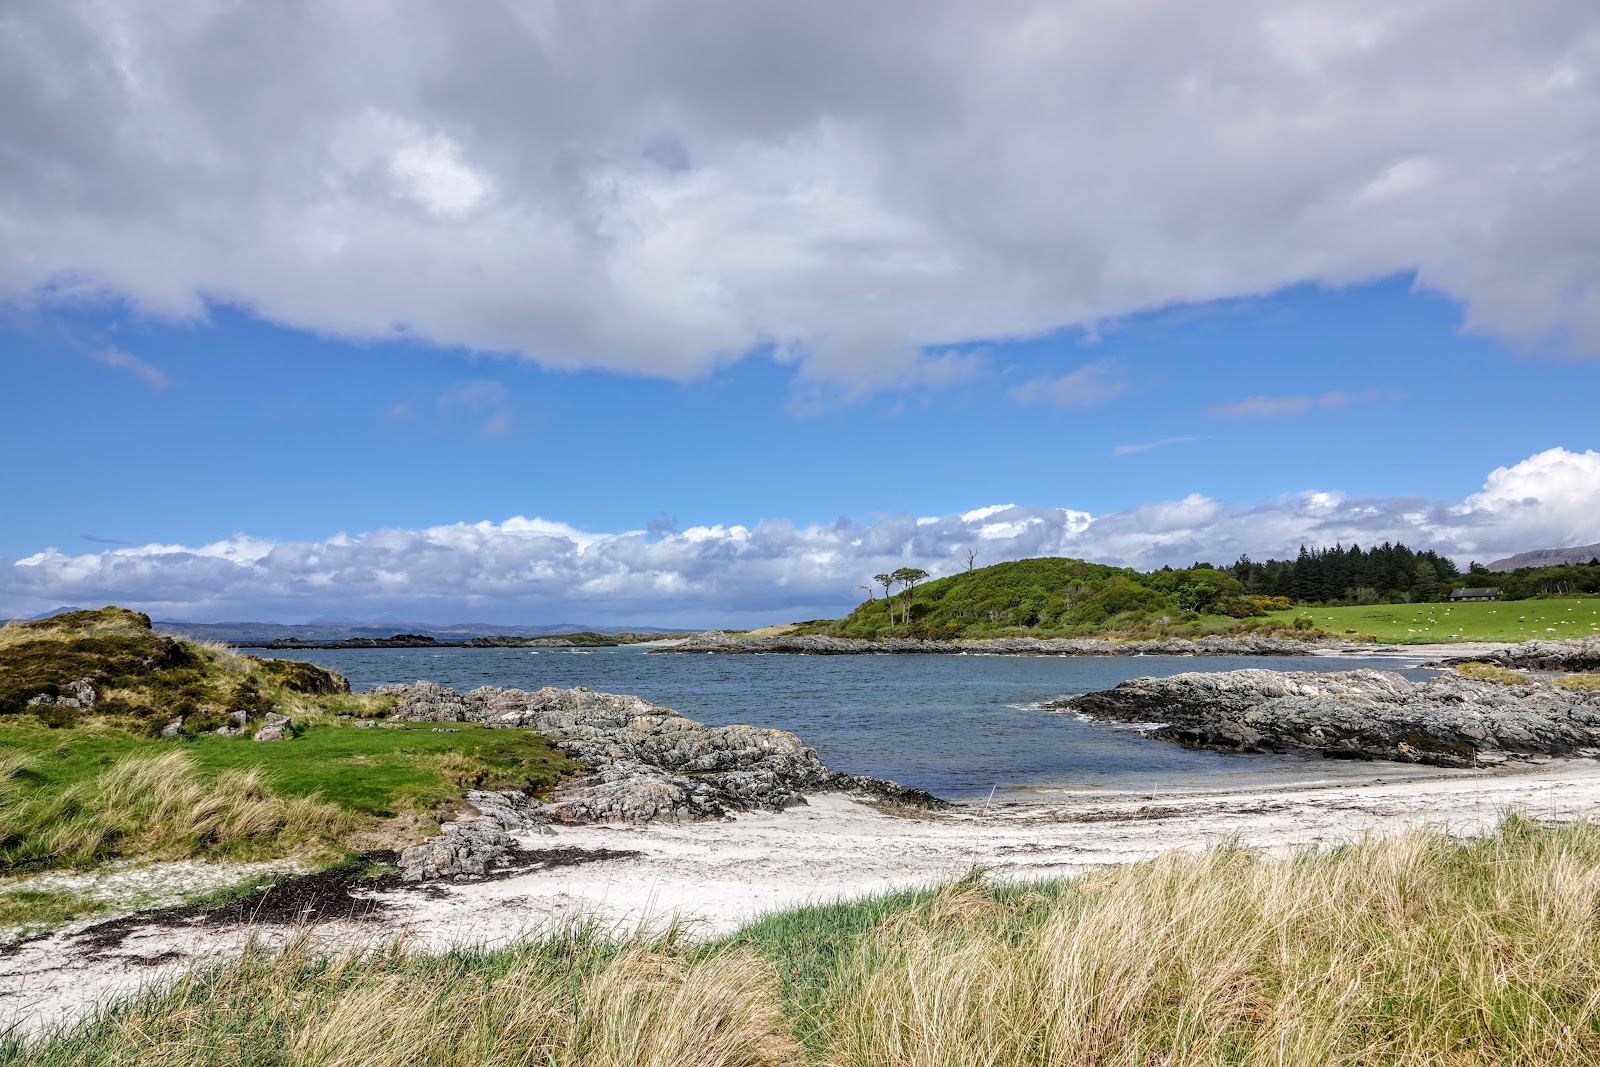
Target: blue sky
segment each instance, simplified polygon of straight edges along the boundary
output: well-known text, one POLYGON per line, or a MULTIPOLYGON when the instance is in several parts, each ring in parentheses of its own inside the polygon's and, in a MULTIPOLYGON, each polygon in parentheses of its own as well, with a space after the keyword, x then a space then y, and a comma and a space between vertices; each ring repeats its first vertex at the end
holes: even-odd
POLYGON ((1246 504, 1298 489, 1337 489, 1362 496, 1466 496, 1489 470, 1550 447, 1599 448, 1593 412, 1600 376, 1595 363, 1532 359, 1460 332, 1460 309, 1397 278, 1334 291, 1305 285, 1263 297, 1138 315, 1089 337, 1074 328, 1032 341, 980 344, 985 370, 947 388, 890 392, 796 413, 792 371, 761 356, 681 384, 594 372, 547 371, 526 362, 417 345, 343 342, 268 324, 232 308, 213 308, 204 322, 172 324, 100 307, 21 319, 1 336, 16 403, 8 420, 15 439, 49 443, 46 462, 7 463, 0 493, 28 504, 5 522, 0 552, 14 559, 48 546, 81 551, 95 546, 83 535, 131 543, 210 543, 240 531, 275 540, 306 540, 346 532, 538 514, 592 530, 628 530, 671 519, 681 526, 780 519, 809 523, 898 512, 935 516, 1000 502, 1111 512, 1193 492, 1246 504), (1106 365, 1105 380, 1124 391, 1084 407, 1012 395, 1027 382, 1064 376, 1087 365, 1106 365), (1225 414, 1213 410, 1261 396, 1291 401, 1280 414, 1225 414), (106 346, 134 356, 161 378, 94 360, 106 346), (1117 446, 1172 442, 1118 457, 1117 446), (1332 392, 1349 398, 1331 406, 1314 401, 1332 392))
POLYGON ((1155 0, 1124 12, 886 6, 864 22, 806 6, 684 11, 650 2, 609 32, 526 4, 474 11, 403 5, 382 13, 338 4, 280 17, 201 4, 187 21, 160 9, 103 15, 75 2, 5 17, 29 47, 0 57, 10 108, 0 164, 0 339, 11 446, 0 469, 0 613, 111 599, 189 618, 405 615, 419 620, 753 622, 841 610, 886 560, 946 569, 972 544, 988 562, 1051 551, 1140 566, 1288 552, 1303 541, 1400 538, 1469 559, 1600 538, 1600 287, 1592 190, 1600 182, 1599 19, 1585 3, 1542 3, 1514 18, 1490 2, 1398 17, 1377 3, 1223 4, 1205 20, 1155 0), (284 70, 274 45, 315 40, 284 70))

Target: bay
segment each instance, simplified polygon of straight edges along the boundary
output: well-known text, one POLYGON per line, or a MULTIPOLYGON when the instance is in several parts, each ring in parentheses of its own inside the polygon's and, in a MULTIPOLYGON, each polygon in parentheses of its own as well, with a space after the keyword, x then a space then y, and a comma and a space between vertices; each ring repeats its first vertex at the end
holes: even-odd
POLYGON ((1134 657, 655 655, 637 647, 573 650, 487 648, 300 650, 269 654, 317 663, 341 672, 358 692, 380 684, 431 680, 462 691, 487 684, 527 689, 580 686, 635 695, 711 725, 742 723, 797 733, 833 769, 889 779, 967 802, 1039 800, 1083 791, 1141 794, 1304 786, 1420 772, 1400 765, 1351 763, 1297 755, 1248 755, 1194 751, 1146 738, 1136 728, 1084 721, 1072 713, 1040 708, 1041 704, 1067 695, 1103 689, 1134 677, 1246 668, 1327 671, 1374 667, 1422 680, 1430 671, 1389 661, 1317 657, 1134 657))

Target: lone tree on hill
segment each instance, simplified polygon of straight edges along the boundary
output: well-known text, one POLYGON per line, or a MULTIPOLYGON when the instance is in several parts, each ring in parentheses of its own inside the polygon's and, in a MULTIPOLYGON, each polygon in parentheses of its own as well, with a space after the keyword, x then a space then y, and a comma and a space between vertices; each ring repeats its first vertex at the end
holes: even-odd
POLYGON ((912 612, 914 589, 917 584, 930 577, 927 571, 917 568, 899 568, 889 576, 893 581, 901 585, 904 590, 902 617, 903 625, 910 626, 912 612))
POLYGON ((974 570, 976 554, 975 551, 969 548, 965 552, 966 573, 970 574, 974 570))
POLYGON ((893 625, 893 609, 892 592, 897 580, 894 576, 888 573, 879 573, 872 579, 877 583, 883 586, 885 593, 885 599, 890 615, 890 624, 893 625))

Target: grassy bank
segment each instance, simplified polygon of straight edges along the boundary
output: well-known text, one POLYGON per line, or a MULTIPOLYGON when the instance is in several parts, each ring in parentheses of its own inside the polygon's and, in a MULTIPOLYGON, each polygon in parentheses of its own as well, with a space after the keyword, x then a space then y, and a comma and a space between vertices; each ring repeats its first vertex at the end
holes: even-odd
POLYGON ((0 913, 40 918, 72 907, 3 876, 122 858, 159 859, 205 858, 260 859, 406 844, 431 832, 438 819, 460 809, 462 791, 473 788, 546 790, 578 769, 549 740, 531 731, 371 722, 391 708, 394 698, 350 694, 341 677, 308 663, 265 660, 154 633, 147 617, 109 607, 0 628, 0 913), (255 742, 255 730, 274 715, 288 716, 292 727, 283 741, 255 742))
POLYGON ((279 954, 258 951, 122 1005, 65 1035, 3 1053, 18 1065, 206 1063, 818 1065, 1335 1064, 1600 1064, 1600 828, 1583 822, 1548 829, 1512 816, 1493 837, 1462 842, 1429 831, 1274 860, 1235 847, 1178 855, 1043 886, 994 887, 974 877, 936 891, 780 914, 712 945, 694 945, 675 937, 617 942, 586 929, 500 951, 415 955, 398 946, 364 956, 322 957, 304 941, 279 954))
POLYGON ((1268 614, 1268 620, 1279 625, 1292 625, 1295 617, 1309 617, 1317 629, 1339 633, 1350 631, 1372 635, 1384 643, 1428 643, 1455 640, 1516 642, 1540 639, 1567 639, 1600 635, 1600 600, 1589 598, 1502 601, 1327 607, 1312 605, 1268 614))

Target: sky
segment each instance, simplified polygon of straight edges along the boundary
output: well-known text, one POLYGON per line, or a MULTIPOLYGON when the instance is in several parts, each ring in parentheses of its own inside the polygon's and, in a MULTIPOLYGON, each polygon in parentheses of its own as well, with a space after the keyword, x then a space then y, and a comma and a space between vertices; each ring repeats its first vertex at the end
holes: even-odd
POLYGON ((1401 541, 1468 561, 1600 540, 1600 13, 1589 0, 1373 0, 922 3, 536 2, 276 4, 61 0, 0 4, 0 362, 7 444, 0 460, 0 617, 113 602, 188 621, 390 617, 429 622, 751 625, 847 611, 878 570, 1062 554, 1140 568, 1291 554, 1300 546, 1401 541))

